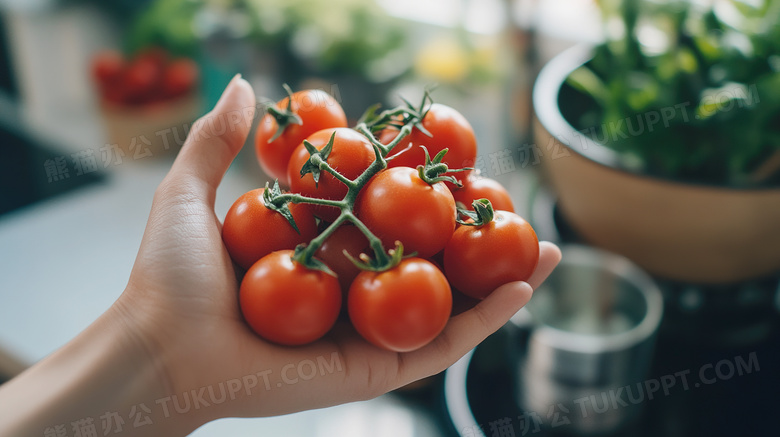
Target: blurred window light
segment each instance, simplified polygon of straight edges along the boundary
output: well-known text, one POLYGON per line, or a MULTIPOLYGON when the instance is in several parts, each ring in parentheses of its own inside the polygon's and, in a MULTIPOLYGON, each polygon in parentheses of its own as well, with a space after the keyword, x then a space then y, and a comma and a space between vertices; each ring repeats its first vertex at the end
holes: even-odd
POLYGON ((391 15, 417 22, 451 28, 462 27, 471 32, 482 34, 495 34, 503 30, 506 24, 506 15, 505 10, 507 2, 502 0, 428 0, 424 1, 414 0, 377 0, 377 3, 391 15))
POLYGON ((601 18, 597 3, 591 0, 539 0, 536 7, 534 24, 538 32, 542 34, 569 41, 597 43, 603 39, 603 32, 601 18))
POLYGON ((36 11, 51 7, 55 5, 55 0, 0 0, 0 8, 19 11, 36 11))
POLYGON ((666 52, 669 47, 669 39, 666 33, 660 29, 653 23, 644 22, 639 25, 637 32, 637 38, 647 56, 658 55, 666 52))
POLYGON ((470 0, 466 8, 465 23, 466 30, 476 33, 487 34, 499 33, 505 27, 507 18, 505 12, 506 3, 499 0, 470 0))

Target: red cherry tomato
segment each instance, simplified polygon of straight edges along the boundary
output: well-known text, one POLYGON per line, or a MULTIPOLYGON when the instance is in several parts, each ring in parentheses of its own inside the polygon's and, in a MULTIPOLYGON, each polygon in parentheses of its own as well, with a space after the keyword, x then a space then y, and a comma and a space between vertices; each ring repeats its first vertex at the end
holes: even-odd
POLYGON ((391 269, 380 273, 367 271, 360 273, 354 281, 349 291, 348 308, 350 319, 358 332, 369 342, 379 347, 396 352, 408 352, 424 346, 434 339, 445 327, 450 315, 452 304, 452 297, 450 287, 443 273, 431 263, 419 258, 409 258, 401 261, 399 265, 391 269))
POLYGON ((345 249, 353 258, 358 258, 360 254, 368 251, 369 247, 369 242, 358 228, 350 224, 345 224, 336 229, 324 242, 315 254, 315 257, 321 260, 327 265, 336 273, 343 292, 345 296, 355 278, 361 271, 344 254, 345 249))
POLYGON ((420 258, 429 258, 444 248, 455 230, 455 202, 449 189, 441 182, 430 185, 419 177, 417 170, 406 167, 395 167, 381 172, 372 178, 361 191, 356 202, 357 215, 382 241, 386 248, 392 248, 397 240, 402 242, 406 253, 416 252, 420 258))
POLYGON ((309 210, 302 205, 288 204, 300 233, 297 232, 281 214, 266 207, 263 200, 264 189, 256 189, 246 193, 237 199, 226 215, 222 231, 223 241, 232 259, 240 266, 248 270, 256 261, 274 251, 285 249, 292 249, 299 244, 307 243, 317 235, 316 221, 309 210))
POLYGON ((127 103, 127 91, 123 84, 121 80, 116 80, 107 85, 103 87, 102 91, 102 98, 106 101, 114 105, 123 105, 127 103))
POLYGON ((162 92, 165 98, 173 98, 184 95, 191 91, 195 86, 198 80, 199 72, 198 66, 192 59, 182 58, 173 61, 166 66, 163 72, 162 81, 162 92))
POLYGON ((508 282, 528 280, 536 268, 539 258, 539 246, 537 237, 530 224, 514 213, 496 210, 494 220, 481 226, 458 226, 444 250, 444 267, 446 275, 452 287, 471 297, 483 299, 498 287, 508 282))
POLYGON ((151 46, 145 48, 137 53, 136 52, 135 58, 136 60, 145 62, 149 62, 155 65, 160 69, 167 63, 169 58, 169 54, 167 50, 161 47, 151 46))
POLYGON ((126 93, 125 100, 131 104, 139 104, 146 103, 153 100, 162 72, 162 67, 152 59, 139 57, 132 61, 125 71, 122 80, 126 93))
POLYGON ((244 317, 252 329, 259 335, 267 340, 284 345, 301 345, 315 341, 327 333, 335 322, 339 314, 342 296, 337 279, 331 275, 318 270, 312 270, 292 260, 293 250, 282 250, 264 256, 247 271, 240 288, 240 307, 244 317))
POLYGON ((99 86, 106 86, 120 78, 122 74, 125 64, 124 58, 118 51, 112 50, 98 52, 92 59, 92 77, 99 86))
MULTIPOLYGON (((428 136, 416 128, 395 147, 388 157, 393 159, 388 163, 388 167, 397 167, 401 166, 415 168, 419 165, 424 164, 424 152, 420 145, 425 146, 432 158, 439 152, 447 147, 448 151, 443 160, 450 168, 455 169, 473 166, 476 159, 477 149, 476 138, 472 127, 462 114, 450 107, 442 104, 433 103, 422 121, 422 125, 432 136, 428 136)), ((385 129, 380 136, 380 141, 386 144, 393 140, 398 132, 393 129, 385 129)), ((465 172, 447 173, 459 180, 467 178, 471 171, 465 172)), ((453 184, 447 183, 448 188, 455 188, 453 184)))
POLYGON ((472 174, 470 177, 463 181, 463 187, 452 191, 455 201, 461 203, 465 209, 473 210, 472 204, 474 200, 486 198, 490 201, 495 210, 500 210, 514 212, 514 209, 511 197, 506 189, 498 182, 492 179, 481 177, 477 177, 472 174))
MULTIPOLYGON (((312 134, 323 129, 338 127, 347 127, 346 115, 338 102, 322 90, 304 90, 292 94, 292 111, 300 117, 303 123, 301 125, 289 124, 282 134, 273 141, 269 142, 276 132, 278 128, 277 122, 270 114, 266 114, 261 120, 258 126, 255 138, 255 149, 261 167, 266 174, 272 178, 278 179, 281 184, 290 185, 287 175, 288 163, 295 148, 306 138, 312 134)), ((282 110, 287 108, 289 98, 285 98, 276 103, 276 108, 282 110)))
MULTIPOLYGON (((347 128, 330 128, 316 132, 306 139, 320 151, 327 145, 331 135, 335 132, 333 148, 327 160, 330 166, 334 168, 342 175, 351 180, 356 178, 361 174, 374 162, 375 153, 369 140, 354 130, 347 128)), ((333 200, 342 200, 347 193, 348 187, 328 173, 322 170, 318 183, 315 184, 312 173, 301 177, 300 170, 309 159, 310 155, 301 142, 290 156, 287 173, 291 191, 311 197, 333 200)), ((313 205, 306 205, 319 217, 328 222, 334 221, 340 213, 339 209, 331 206, 313 205)))

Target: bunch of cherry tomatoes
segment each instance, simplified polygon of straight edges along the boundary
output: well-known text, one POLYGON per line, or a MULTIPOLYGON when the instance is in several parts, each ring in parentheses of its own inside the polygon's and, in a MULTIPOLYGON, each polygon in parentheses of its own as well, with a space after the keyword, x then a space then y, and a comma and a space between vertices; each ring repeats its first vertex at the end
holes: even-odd
POLYGON ((293 93, 288 89, 289 96, 268 108, 257 129, 255 145, 260 167, 277 182, 242 195, 227 213, 221 235, 233 262, 247 270, 240 287, 240 304, 245 320, 260 337, 283 345, 302 345, 323 337, 344 311, 359 334, 376 346, 398 352, 412 351, 427 344, 441 332, 454 312, 453 301, 477 302, 504 283, 528 279, 539 261, 538 237, 528 223, 514 213, 509 194, 497 181, 476 176, 471 168, 477 155, 476 137, 468 121, 454 108, 432 102, 427 91, 420 106, 407 104, 380 112, 374 107, 367 110, 355 128, 347 128, 347 119, 338 102, 321 90, 307 90, 293 93))
POLYGON ((166 50, 154 47, 139 52, 131 58, 126 58, 118 51, 108 50, 97 53, 92 59, 91 74, 98 87, 102 99, 112 104, 122 106, 135 106, 151 104, 174 99, 191 93, 198 83, 199 70, 195 62, 188 58, 172 58, 166 50))

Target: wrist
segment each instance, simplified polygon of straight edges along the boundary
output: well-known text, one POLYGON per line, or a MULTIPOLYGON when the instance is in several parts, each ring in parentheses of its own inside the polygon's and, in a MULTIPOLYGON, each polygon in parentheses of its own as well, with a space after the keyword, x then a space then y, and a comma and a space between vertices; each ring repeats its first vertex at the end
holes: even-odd
POLYGON ((166 417, 156 401, 169 395, 171 388, 167 371, 169 354, 161 354, 147 333, 149 328, 143 318, 132 316, 120 302, 116 302, 109 310, 71 341, 0 388, 0 409, 9 420, 0 421, 0 435, 35 436, 46 435, 47 429, 64 430, 71 436, 77 428, 88 436, 94 426, 96 434, 117 432, 120 436, 151 435, 183 435, 199 426, 194 417, 166 417))
MULTIPOLYGON (((143 299, 143 293, 127 292, 104 314, 115 331, 114 338, 123 344, 118 355, 124 360, 122 373, 129 375, 127 382, 135 387, 138 397, 152 413, 145 412, 144 416, 149 415, 153 426, 144 425, 145 420, 138 424, 128 423, 128 431, 124 434, 133 434, 132 429, 139 435, 185 435, 214 418, 199 414, 177 414, 170 405, 170 398, 181 390, 177 378, 181 365, 187 361, 177 351, 183 348, 182 343, 183 339, 177 337, 175 330, 171 330, 166 321, 169 317, 162 313, 160 308, 140 304, 143 299)), ((133 406, 125 407, 128 415, 133 406)))

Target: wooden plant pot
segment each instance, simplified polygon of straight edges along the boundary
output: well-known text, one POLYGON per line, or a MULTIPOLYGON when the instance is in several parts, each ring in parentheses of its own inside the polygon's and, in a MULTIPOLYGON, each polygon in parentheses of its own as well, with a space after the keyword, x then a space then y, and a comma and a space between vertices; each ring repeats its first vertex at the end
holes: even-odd
POLYGON ((99 104, 106 132, 106 137, 109 145, 114 145, 120 149, 124 155, 123 161, 139 161, 175 155, 181 147, 192 124, 199 115, 202 107, 201 98, 196 92, 168 101, 136 107, 120 106, 103 101, 99 104))
POLYGON ((541 159, 544 171, 557 194, 561 211, 574 230, 589 243, 628 257, 649 272, 664 278, 699 284, 726 284, 780 272, 780 188, 746 189, 689 184, 652 177, 620 168, 614 152, 579 133, 563 116, 560 109, 559 93, 565 80, 571 72, 591 58, 589 47, 578 46, 559 55, 544 67, 534 87, 533 99, 535 112, 534 130, 536 144, 544 151, 541 159))

